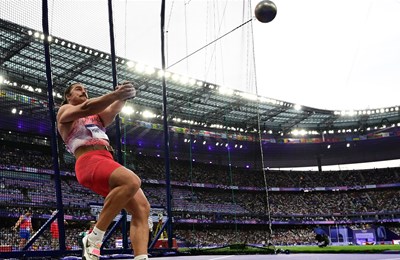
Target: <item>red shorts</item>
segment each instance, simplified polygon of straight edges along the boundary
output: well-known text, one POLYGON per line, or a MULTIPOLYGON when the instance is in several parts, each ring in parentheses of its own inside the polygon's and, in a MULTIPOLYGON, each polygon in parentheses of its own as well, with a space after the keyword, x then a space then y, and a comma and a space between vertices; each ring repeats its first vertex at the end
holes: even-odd
POLYGON ((87 152, 78 158, 75 165, 75 170, 77 179, 80 184, 101 195, 106 197, 110 191, 109 186, 109 179, 113 171, 122 166, 114 160, 112 155, 109 151, 105 150, 95 150, 87 152))

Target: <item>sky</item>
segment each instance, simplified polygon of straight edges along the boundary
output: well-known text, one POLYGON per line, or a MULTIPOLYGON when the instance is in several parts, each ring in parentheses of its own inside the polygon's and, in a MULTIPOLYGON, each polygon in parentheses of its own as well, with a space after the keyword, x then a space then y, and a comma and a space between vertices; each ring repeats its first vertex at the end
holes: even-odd
MULTIPOLYGON (((166 65, 169 71, 230 88, 257 94, 266 97, 320 109, 343 110, 377 108, 400 105, 398 98, 400 83, 400 0, 273 0, 277 8, 277 17, 269 23, 262 23, 254 19, 254 8, 261 1, 247 0, 176 0, 166 1, 165 34, 166 65)), ((160 20, 161 1, 149 0, 113 0, 113 8, 116 55, 161 69, 161 43, 160 20)), ((107 0, 49 0, 49 27, 52 35, 105 52, 110 53, 109 29, 107 0)), ((0 18, 42 31, 41 16, 41 0, 1 0, 0 18)), ((372 164, 358 164, 352 168, 399 166, 400 160, 372 164)))
MULTIPOLYGON (((254 8, 260 1, 244 0, 178 0, 166 1, 165 32, 167 70, 226 87, 257 94, 266 97, 320 109, 343 110, 377 108, 400 105, 397 95, 400 87, 400 0, 273 0, 277 8, 277 17, 269 23, 262 23, 254 19, 254 8)), ((160 17, 161 1, 147 0, 113 0, 116 54, 120 56, 161 69, 160 17)), ((67 0, 61 1, 49 0, 50 31, 52 35, 110 53, 107 0, 67 0)), ((41 31, 41 0, 3 0, 0 17, 41 31)))

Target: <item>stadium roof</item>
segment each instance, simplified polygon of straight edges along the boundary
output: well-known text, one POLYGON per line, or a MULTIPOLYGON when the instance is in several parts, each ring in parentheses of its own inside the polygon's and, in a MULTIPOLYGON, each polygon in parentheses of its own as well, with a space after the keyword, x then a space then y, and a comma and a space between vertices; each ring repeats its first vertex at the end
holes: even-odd
MULTIPOLYGON (((292 103, 258 96, 240 91, 229 89, 196 79, 189 79, 182 75, 169 75, 166 71, 168 113, 169 121, 174 120, 174 125, 183 125, 194 124, 199 128, 222 127, 229 127, 236 130, 251 130, 258 129, 286 134, 295 129, 303 129, 307 131, 315 131, 319 133, 323 131, 348 129, 360 131, 366 131, 373 127, 387 127, 400 122, 399 107, 392 107, 355 111, 343 111, 323 110, 310 107, 297 107, 292 103)), ((46 100, 47 83, 43 43, 44 36, 41 32, 4 20, 0 20, 0 74, 7 82, 6 87, 23 94, 40 99, 46 100), (29 86, 44 90, 40 93, 35 91, 26 91, 29 86)), ((54 91, 61 94, 66 86, 72 82, 80 82, 88 86, 91 98, 109 92, 112 88, 112 74, 110 54, 93 49, 89 46, 83 46, 52 35, 50 48, 54 91)), ((117 77, 121 80, 134 80, 140 85, 137 97, 130 103, 136 111, 150 110, 156 116, 148 121, 162 123, 161 117, 163 100, 162 91, 162 71, 157 68, 144 67, 134 61, 130 61, 122 57, 117 57, 117 77)), ((47 113, 47 106, 39 106, 31 112, 41 117, 47 113)), ((0 104, 0 110, 8 109, 9 104, 0 104)), ((60 96, 55 100, 59 104, 61 100, 60 96)))
MULTIPOLYGON (((256 96, 241 91, 225 89, 212 83, 171 74, 167 78, 168 114, 170 126, 178 126, 215 131, 235 133, 245 131, 255 132, 258 128, 267 134, 278 137, 287 136, 295 129, 313 131, 321 137, 322 131, 336 130, 333 134, 353 132, 370 133, 386 131, 400 122, 399 107, 391 107, 359 111, 348 111, 344 112, 304 107, 298 108, 293 103, 256 96)), ((0 91, 1 131, 20 131, 34 135, 39 134, 49 136, 51 132, 48 113, 47 83, 42 33, 23 26, 0 19, 0 91), (23 115, 13 115, 8 111, 14 106, 23 111, 23 115)), ((314 166, 318 158, 322 165, 328 165, 394 159, 398 158, 399 138, 394 137, 368 140, 356 143, 349 148, 343 144, 333 145, 329 150, 324 143, 311 144, 306 143, 288 147, 279 143, 268 143, 263 155, 266 167, 314 166)), ((53 89, 56 105, 61 103, 63 90, 70 82, 81 82, 88 86, 90 96, 95 97, 112 91, 112 68, 109 54, 59 38, 53 35, 50 46, 52 69, 53 89)), ((129 102, 135 111, 149 111, 156 116, 144 119, 141 114, 132 114, 133 119, 162 124, 162 112, 163 102, 161 69, 146 67, 122 57, 117 57, 117 77, 121 80, 134 80, 140 85, 137 97, 129 102)), ((250 157, 258 169, 261 159, 258 144, 254 142, 247 142, 242 149, 232 150, 230 156, 224 156, 227 148, 215 146, 212 153, 207 146, 196 144, 192 147, 197 155, 211 161, 217 158, 220 162, 229 158, 236 163, 248 164, 250 157)), ((151 140, 152 145, 148 147, 158 153, 163 147, 160 143, 162 132, 134 126, 128 130, 132 142, 138 142, 143 139, 151 140)), ((176 132, 171 135, 174 151, 187 151, 183 139, 187 137, 176 132)))

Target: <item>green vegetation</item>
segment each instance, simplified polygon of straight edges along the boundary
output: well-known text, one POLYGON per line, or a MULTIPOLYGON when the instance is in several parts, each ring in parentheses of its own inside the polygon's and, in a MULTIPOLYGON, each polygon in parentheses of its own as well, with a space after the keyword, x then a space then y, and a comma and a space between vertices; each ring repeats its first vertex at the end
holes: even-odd
MULTIPOLYGON (((315 246, 276 246, 275 249, 278 253, 284 253, 288 250, 290 254, 291 253, 359 253, 382 253, 386 251, 400 251, 400 245, 372 245, 358 246, 351 245, 347 246, 330 246, 322 248, 315 246)), ((246 245, 239 244, 224 247, 214 248, 199 248, 193 249, 185 248, 181 248, 178 250, 180 253, 196 255, 217 254, 274 254, 274 250, 273 247, 268 248, 266 247, 258 247, 246 245)))
POLYGON ((347 246, 330 246, 322 248, 315 246, 295 246, 277 247, 286 250, 286 249, 293 253, 381 253, 385 251, 392 250, 400 250, 400 245, 366 245, 360 246, 351 245, 347 246))

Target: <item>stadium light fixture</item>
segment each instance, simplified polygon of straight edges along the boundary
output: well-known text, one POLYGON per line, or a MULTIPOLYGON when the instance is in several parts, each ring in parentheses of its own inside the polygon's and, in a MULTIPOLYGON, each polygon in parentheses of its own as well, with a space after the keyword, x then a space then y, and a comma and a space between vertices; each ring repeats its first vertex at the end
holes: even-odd
POLYGON ((176 74, 173 74, 171 77, 172 80, 178 82, 180 79, 180 75, 176 74))
POLYGON ((127 67, 129 68, 133 68, 135 65, 136 64, 132 61, 128 61, 126 64, 127 67))
POLYGON ((253 101, 257 101, 258 100, 258 96, 254 94, 242 92, 238 92, 238 95, 245 99, 253 101))
POLYGON ((233 95, 234 91, 231 89, 223 87, 219 87, 219 92, 220 94, 229 96, 233 95))
POLYGON ((121 111, 123 114, 130 115, 134 113, 134 109, 130 106, 125 106, 121 109, 123 110, 121 111))
POLYGON ((145 74, 150 75, 154 73, 155 73, 156 70, 154 70, 156 69, 150 66, 146 66, 144 72, 145 74))
POLYGON ((193 86, 196 84, 196 80, 192 78, 191 77, 188 81, 188 85, 193 86))
POLYGON ((185 85, 189 82, 189 78, 185 76, 181 76, 179 79, 179 82, 184 85, 185 85))
POLYGON ((143 110, 142 117, 147 118, 153 118, 157 116, 153 113, 147 110, 145 110, 144 112, 143 110))

